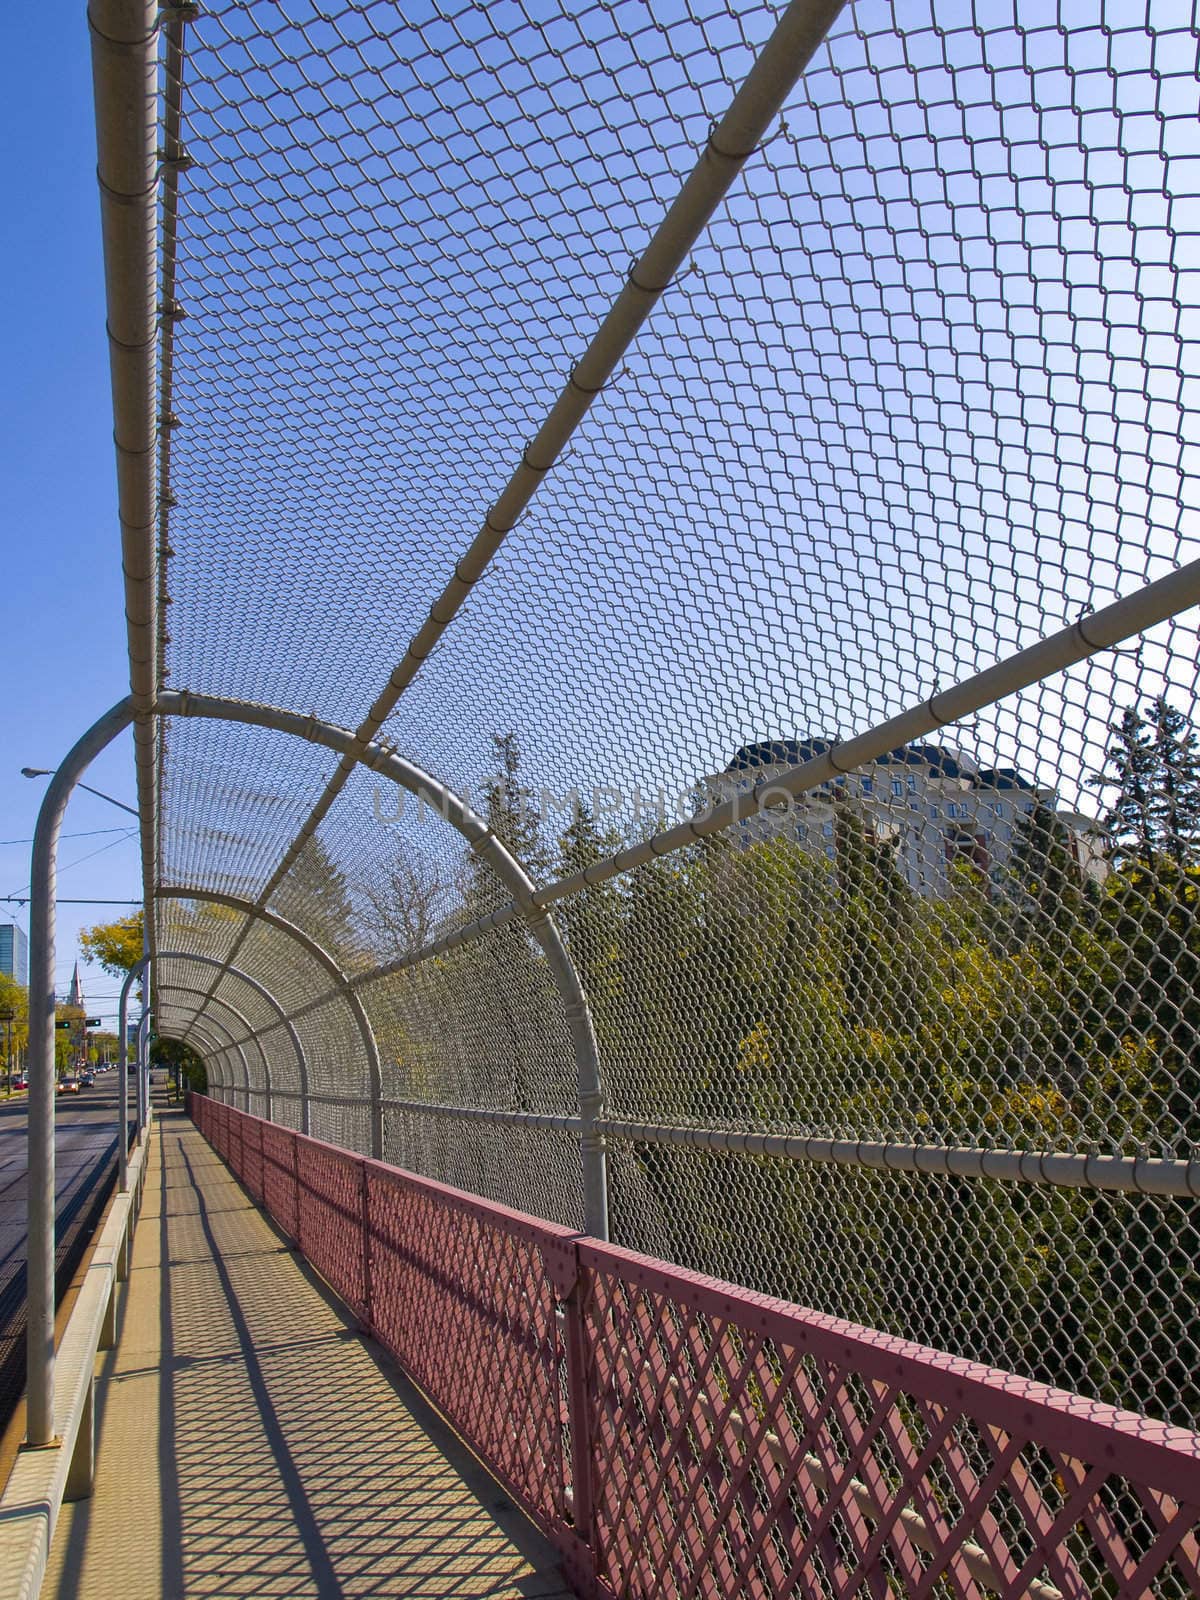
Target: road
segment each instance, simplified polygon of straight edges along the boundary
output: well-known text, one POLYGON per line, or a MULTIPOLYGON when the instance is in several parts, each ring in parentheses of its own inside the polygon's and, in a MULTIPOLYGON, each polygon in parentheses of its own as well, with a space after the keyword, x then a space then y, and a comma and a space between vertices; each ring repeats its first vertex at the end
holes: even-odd
MULTIPOLYGON (((103 1074, 77 1097, 59 1097, 56 1103, 56 1186, 58 1294, 68 1285, 91 1235, 115 1174, 117 1125, 117 1073, 103 1074)), ((27 1101, 24 1095, 5 1101, 0 1090, 0 1430, 7 1422, 24 1386, 25 1352, 25 1263, 27 1228, 27 1101)))

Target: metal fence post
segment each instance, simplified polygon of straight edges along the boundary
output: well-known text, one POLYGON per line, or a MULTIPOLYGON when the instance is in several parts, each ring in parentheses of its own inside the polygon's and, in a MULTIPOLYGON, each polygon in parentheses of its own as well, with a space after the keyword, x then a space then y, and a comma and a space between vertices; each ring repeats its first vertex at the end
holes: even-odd
POLYGON ((293 1133, 291 1142, 292 1146, 292 1164, 295 1212, 295 1230, 294 1237, 297 1248, 303 1253, 301 1233, 301 1186, 299 1156, 299 1138, 293 1133))
POLYGON ((360 1170, 361 1245, 362 1255, 363 1307, 363 1320, 367 1331, 374 1331, 371 1235, 369 1197, 370 1193, 369 1178, 369 1163, 365 1158, 359 1162, 360 1170))
POLYGON ((57 843, 66 806, 76 782, 91 760, 132 721, 132 703, 128 698, 118 703, 92 726, 74 746, 52 777, 42 802, 35 831, 31 863, 29 962, 28 1236, 27 1257, 27 1440, 33 1446, 53 1441, 55 1186, 55 911, 57 843))
POLYGON ((120 992, 118 1029, 119 1033, 118 1053, 119 1065, 118 1096, 118 1128, 119 1192, 126 1193, 128 1186, 128 1001, 132 986, 145 971, 149 958, 144 954, 142 959, 127 973, 120 992))
POLYGON ((144 999, 137 1034, 137 1122, 139 1143, 144 1137, 148 1108, 148 1044, 150 1013, 147 999, 144 999))

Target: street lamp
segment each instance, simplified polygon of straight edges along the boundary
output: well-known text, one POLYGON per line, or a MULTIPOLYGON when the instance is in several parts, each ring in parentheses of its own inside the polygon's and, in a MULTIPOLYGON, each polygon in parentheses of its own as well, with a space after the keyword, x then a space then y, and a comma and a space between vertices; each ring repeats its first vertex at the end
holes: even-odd
POLYGON ((16 1012, 10 1007, 0 1007, 0 1023, 4 1024, 6 1049, 5 1053, 6 1067, 6 1097, 11 1098, 12 1090, 12 1025, 16 1017, 16 1012))
MULTIPOLYGON (((107 801, 134 816, 139 818, 139 813, 136 809, 117 799, 84 783, 79 782, 74 786, 85 790, 107 801)), ((53 771, 49 769, 36 769, 24 766, 21 770, 21 775, 30 779, 42 776, 54 776, 53 771)))

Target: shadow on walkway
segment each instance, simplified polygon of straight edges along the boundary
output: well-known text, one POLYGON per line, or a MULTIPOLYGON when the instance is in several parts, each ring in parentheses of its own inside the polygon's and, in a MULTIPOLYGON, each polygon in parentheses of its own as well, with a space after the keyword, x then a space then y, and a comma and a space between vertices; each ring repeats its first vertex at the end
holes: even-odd
POLYGON ((43 1595, 57 1600, 262 1599, 266 1597, 569 1596, 554 1553, 406 1381, 358 1335, 348 1315, 255 1207, 181 1112, 167 1110, 159 1121, 118 1346, 102 1358, 97 1405, 99 1440, 96 1492, 92 1500, 62 1509, 43 1595))

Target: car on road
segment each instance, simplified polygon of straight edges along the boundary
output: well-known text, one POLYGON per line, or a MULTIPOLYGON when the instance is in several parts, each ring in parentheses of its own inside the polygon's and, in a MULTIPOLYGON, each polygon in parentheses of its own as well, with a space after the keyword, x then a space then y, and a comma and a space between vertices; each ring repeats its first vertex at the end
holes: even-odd
POLYGON ((81 1088, 93 1087, 94 1082, 94 1076, 92 1072, 86 1071, 79 1075, 79 1081, 81 1088))
POLYGON ((23 1075, 14 1078, 12 1086, 15 1090, 28 1090, 28 1079, 23 1075))
POLYGON ((57 1094, 74 1094, 78 1095, 81 1091, 81 1083, 77 1077, 63 1077, 57 1081, 57 1094))

